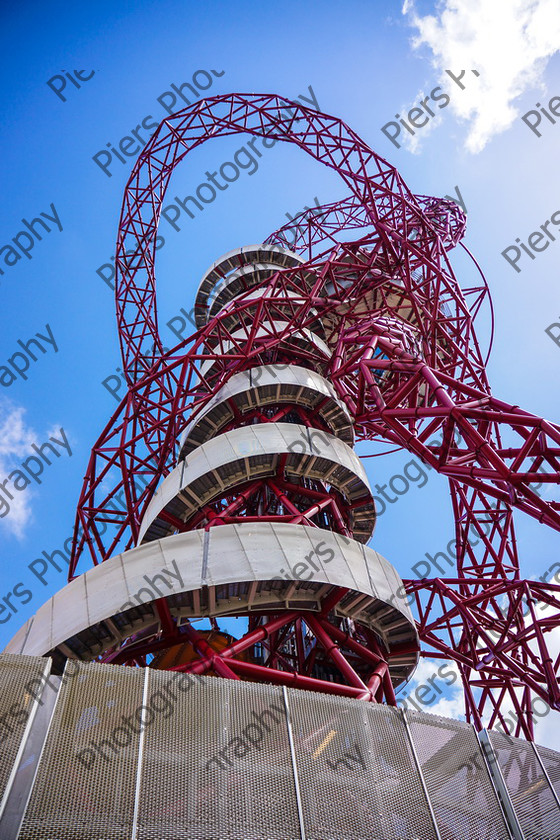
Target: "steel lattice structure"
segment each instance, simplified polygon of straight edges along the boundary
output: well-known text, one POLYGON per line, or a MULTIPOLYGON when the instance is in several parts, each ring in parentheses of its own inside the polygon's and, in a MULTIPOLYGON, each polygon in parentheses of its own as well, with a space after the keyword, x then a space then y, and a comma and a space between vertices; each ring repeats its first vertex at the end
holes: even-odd
MULTIPOLYGON (((175 470, 178 438, 208 414, 214 397, 256 370, 279 372, 293 366, 317 372, 330 383, 358 441, 382 441, 409 451, 449 480, 457 543, 457 571, 447 578, 404 581, 413 596, 422 654, 455 661, 463 678, 467 718, 478 727, 497 724, 532 739, 531 697, 537 695, 560 711, 559 660, 549 651, 550 632, 560 624, 560 586, 521 578, 512 516, 514 507, 559 531, 560 503, 539 497, 533 484, 557 485, 560 479, 560 427, 494 397, 487 381, 484 355, 473 328, 477 315, 490 301, 486 281, 461 289, 447 255, 462 240, 465 216, 455 203, 412 194, 397 171, 338 119, 273 95, 230 95, 208 98, 164 120, 140 155, 125 192, 116 255, 117 318, 128 391, 93 448, 78 506, 70 578, 76 577, 80 559, 100 564, 125 542, 128 549, 146 538, 145 518, 159 482, 175 470), (246 269, 252 280, 227 298, 210 283, 197 300, 197 332, 166 353, 158 332, 155 281, 155 239, 169 178, 188 152, 209 139, 243 132, 293 144, 338 173, 350 191, 348 199, 302 214, 269 237, 260 252, 237 253, 238 277, 246 269), (274 256, 291 250, 300 258, 271 267, 274 256), (112 539, 103 536, 107 524, 117 525, 112 539), (515 727, 505 716, 511 706, 516 712, 515 727), (259 271, 258 259, 268 260, 268 270, 259 271)), ((198 656, 182 669, 287 684, 394 703, 390 657, 415 656, 415 644, 396 645, 388 656, 374 631, 358 624, 342 625, 332 612, 348 590, 340 587, 323 601, 319 610, 270 610, 249 616, 249 632, 218 653, 192 625, 179 625, 163 599, 158 603, 159 627, 152 636, 130 636, 103 655, 105 660, 145 665, 146 657, 187 641, 198 656), (322 646, 322 673, 309 660, 308 633, 322 646), (266 647, 264 665, 238 657, 258 643, 266 647)), ((339 487, 307 472, 298 477, 285 452, 275 460, 274 473, 252 480, 249 474, 232 487, 179 517, 167 508, 159 516, 158 533, 205 531, 257 521, 322 529, 346 540, 367 541, 375 515, 363 497, 352 503, 342 480, 339 487)), ((225 436, 254 423, 302 426, 329 439, 333 432, 320 406, 292 403, 254 406, 218 429, 225 436)))

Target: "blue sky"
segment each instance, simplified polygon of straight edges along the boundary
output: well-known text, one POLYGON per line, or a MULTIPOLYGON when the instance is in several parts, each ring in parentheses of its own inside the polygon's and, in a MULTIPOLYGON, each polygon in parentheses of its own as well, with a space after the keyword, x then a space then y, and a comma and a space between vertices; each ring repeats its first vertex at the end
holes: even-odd
MULTIPOLYGON (((0 384, 0 481, 33 452, 32 447, 66 434, 71 455, 61 445, 37 483, 19 493, 6 516, 0 508, 0 602, 18 583, 33 594, 27 605, 12 596, 18 612, 0 612, 0 649, 39 606, 65 583, 65 574, 52 569, 43 586, 28 568, 45 551, 52 553, 70 536, 78 494, 92 445, 118 403, 101 383, 120 365, 112 293, 96 271, 113 255, 123 190, 135 157, 110 162, 111 178, 91 159, 110 144, 114 149, 138 124, 158 122, 167 114, 158 99, 202 70, 213 82, 207 93, 270 92, 293 98, 313 92, 322 111, 338 116, 399 169, 414 193, 442 196, 459 189, 469 214, 465 242, 485 271, 495 304, 496 334, 488 371, 495 395, 558 422, 557 387, 560 349, 544 331, 549 324, 560 319, 560 297, 557 286, 560 243, 557 239, 533 259, 522 252, 517 273, 500 253, 520 238, 523 243, 560 208, 557 155, 560 120, 541 119, 539 139, 520 116, 560 95, 559 21, 552 1, 409 3, 331 2, 253 4, 245 0, 199 4, 162 1, 118 4, 99 2, 86 9, 67 3, 23 2, 0 13, 3 43, 0 64, 4 81, 3 136, 3 201, 0 207, 1 249, 38 216, 51 228, 35 225, 43 239, 11 266, 0 249, 1 367, 32 337, 52 334, 58 350, 44 340, 45 354, 32 344, 38 360, 12 382, 6 373, 0 384), (402 129, 397 149, 381 128, 407 113, 439 85, 451 101, 412 136, 402 129), (89 79, 76 87, 67 77, 62 101, 47 83, 50 78, 77 71, 89 79), (444 71, 466 71, 464 92, 444 71)), ((262 240, 306 204, 331 202, 345 194, 340 180, 292 149, 276 146, 260 159, 258 171, 243 176, 193 219, 181 216, 178 233, 163 219, 159 230, 166 240, 157 265, 161 333, 167 343, 172 338, 164 324, 183 307, 190 309, 200 276, 219 255, 232 248, 262 240)), ((416 484, 380 518, 372 543, 406 578, 425 554, 443 550, 453 534, 446 480, 432 473, 423 488, 416 484)), ((543 575, 557 557, 558 536, 519 513, 517 523, 522 566, 527 577, 543 575)), ((205 170, 229 158, 244 139, 217 140, 192 154, 174 176, 167 196, 190 194, 205 178, 205 170)), ((412 458, 402 453, 365 461, 372 483, 384 483, 412 458)), ((465 285, 475 278, 472 268, 458 251, 453 264, 465 285)), ((448 711, 458 711, 453 694, 448 711)))

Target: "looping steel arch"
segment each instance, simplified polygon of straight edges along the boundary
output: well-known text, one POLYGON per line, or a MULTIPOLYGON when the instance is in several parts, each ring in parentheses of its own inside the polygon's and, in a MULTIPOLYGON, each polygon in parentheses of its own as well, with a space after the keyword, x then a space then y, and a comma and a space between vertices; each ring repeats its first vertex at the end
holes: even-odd
MULTIPOLYGON (((412 194, 396 170, 337 119, 273 95, 236 94, 206 99, 164 120, 140 156, 125 192, 117 249, 116 276, 117 318, 128 391, 94 447, 78 507, 70 576, 74 575, 84 548, 95 564, 104 561, 126 538, 130 547, 138 538, 139 524, 159 480, 174 467, 175 442, 191 416, 203 411, 214 390, 251 365, 280 360, 289 336, 322 318, 332 352, 322 371, 351 415, 358 440, 382 440, 405 449, 448 478, 455 521, 456 569, 447 576, 404 582, 417 612, 417 627, 424 654, 450 659, 457 665, 463 682, 467 717, 478 726, 501 723, 507 730, 533 737, 531 696, 538 695, 560 710, 560 657, 555 654, 550 633, 560 625, 560 586, 521 578, 512 515, 515 507, 560 531, 560 503, 536 493, 535 484, 544 485, 543 495, 560 482, 560 427, 492 396, 473 324, 489 295, 485 280, 462 289, 453 273, 447 253, 464 236, 465 217, 452 202, 412 194), (292 143, 340 174, 350 190, 350 198, 300 215, 271 235, 266 242, 292 248, 307 261, 302 265, 276 272, 216 315, 190 338, 164 354, 158 331, 154 265, 157 224, 172 170, 189 152, 209 138, 242 132, 292 143), (281 327, 259 335, 258 324, 278 322, 279 306, 286 315, 281 327), (243 324, 241 335, 233 335, 228 324, 233 311, 243 324), (255 304, 254 291, 261 286, 271 293, 255 304), (108 526, 117 527, 112 539, 103 538, 108 526), (210 360, 213 378, 201 371, 210 360)), ((304 349, 297 360, 306 366, 304 349)))
POLYGON ((370 224, 396 254, 402 248, 411 229, 423 234, 421 239, 442 237, 448 244, 455 244, 464 232, 465 221, 458 207, 451 202, 430 198, 420 202, 408 188, 395 168, 375 153, 339 119, 315 111, 274 95, 248 95, 232 94, 207 99, 164 120, 139 156, 125 191, 116 250, 116 293, 117 315, 125 374, 130 385, 149 367, 142 354, 147 346, 162 348, 158 330, 155 281, 155 242, 160 213, 168 184, 173 171, 189 152, 210 139, 236 133, 245 133, 294 144, 320 162, 336 171, 365 210, 370 224))

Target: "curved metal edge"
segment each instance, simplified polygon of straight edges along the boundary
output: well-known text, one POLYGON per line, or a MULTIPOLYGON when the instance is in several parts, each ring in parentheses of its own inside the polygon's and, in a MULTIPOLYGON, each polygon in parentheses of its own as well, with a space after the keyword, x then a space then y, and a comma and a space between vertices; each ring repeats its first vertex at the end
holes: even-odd
MULTIPOLYGON (((409 641, 418 644, 416 626, 406 599, 402 580, 391 564, 374 550, 340 535, 301 525, 261 523, 257 525, 223 525, 207 532, 195 531, 180 534, 144 545, 113 557, 74 580, 52 597, 20 629, 8 644, 3 652, 42 656, 65 644, 70 639, 119 615, 124 616, 163 597, 169 598, 207 588, 214 588, 243 581, 258 582, 282 581, 291 587, 317 585, 317 590, 324 590, 324 585, 347 588, 363 597, 352 616, 355 620, 369 620, 364 611, 374 601, 387 605, 382 609, 389 622, 404 627, 409 641), (312 578, 286 578, 281 570, 293 571, 302 563, 310 571, 309 555, 314 556, 312 578), (168 591, 163 589, 165 577, 169 582, 168 591), (151 598, 142 597, 147 590, 151 598)), ((280 610, 287 606, 280 602, 280 610)))
MULTIPOLYGON (((294 364, 284 365, 272 364, 257 366, 232 376, 223 387, 219 389, 205 406, 202 411, 193 418, 182 433, 179 443, 179 459, 184 458, 183 451, 188 443, 188 439, 198 425, 216 408, 228 400, 234 398, 240 394, 252 391, 257 395, 264 388, 271 385, 280 386, 296 386, 316 394, 320 398, 328 397, 335 403, 344 417, 349 430, 348 434, 353 443, 354 438, 353 423, 347 408, 339 398, 330 382, 318 373, 294 364)), ((262 401, 258 404, 267 404, 262 401)))
MULTIPOLYGON (((282 423, 269 423, 241 427, 214 437, 196 449, 167 476, 155 492, 143 516, 139 531, 138 542, 143 542, 149 529, 164 509, 194 482, 217 471, 223 466, 232 465, 237 462, 250 465, 252 460, 287 453, 321 459, 341 467, 348 473, 354 475, 363 487, 364 495, 368 495, 375 510, 370 486, 364 467, 352 448, 333 435, 298 424, 282 423)), ((232 487, 243 479, 236 475, 232 479, 232 487)), ((216 481, 216 491, 224 489, 222 481, 216 481)), ((370 537, 376 520, 373 514, 370 537)))
POLYGON ((216 285, 221 283, 230 275, 243 268, 263 261, 268 258, 271 263, 277 265, 277 270, 288 267, 292 268, 304 263, 303 258, 294 252, 281 246, 272 244, 255 244, 234 249, 226 253, 212 263, 201 279, 195 295, 195 318, 198 329, 206 323, 209 304, 208 299, 214 289, 216 292, 214 300, 220 292, 216 289, 216 285), (212 275, 223 266, 227 266, 234 259, 239 257, 240 263, 226 268, 224 273, 212 278, 212 275), (278 254, 291 260, 292 265, 285 265, 272 258, 278 254))

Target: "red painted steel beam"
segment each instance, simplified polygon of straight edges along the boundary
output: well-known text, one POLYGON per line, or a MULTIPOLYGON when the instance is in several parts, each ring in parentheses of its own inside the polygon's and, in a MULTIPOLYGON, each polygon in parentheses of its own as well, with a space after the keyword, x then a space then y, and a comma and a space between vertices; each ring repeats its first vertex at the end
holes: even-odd
MULTIPOLYGON (((79 500, 69 574, 75 576, 82 553, 95 564, 136 541, 142 516, 160 479, 174 467, 175 442, 187 423, 235 373, 275 359, 323 371, 352 415, 357 440, 381 440, 406 450, 448 478, 454 518, 457 560, 453 581, 406 583, 413 594, 423 652, 446 656, 457 664, 463 681, 467 717, 481 727, 485 719, 503 720, 502 711, 510 702, 520 715, 517 730, 531 737, 531 690, 557 707, 560 658, 551 656, 548 633, 560 624, 555 591, 526 581, 531 630, 520 615, 520 593, 524 585, 515 539, 512 511, 517 508, 560 531, 560 505, 549 492, 560 480, 560 427, 492 396, 486 374, 487 353, 480 346, 474 327, 479 315, 491 304, 486 279, 461 289, 446 253, 460 242, 465 228, 465 216, 453 202, 412 194, 395 168, 374 152, 342 122, 274 96, 233 94, 205 99, 164 120, 142 152, 125 191, 116 258, 117 317, 128 391, 94 446, 79 500), (339 174, 351 193, 347 198, 297 217, 270 236, 266 243, 287 246, 307 260, 302 267, 277 271, 258 285, 272 296, 253 301, 247 292, 195 334, 164 354, 158 331, 155 283, 155 240, 159 216, 172 173, 188 152, 212 137, 242 132, 291 143, 339 174), (318 320, 329 325, 332 356, 316 355, 295 346, 293 332, 318 320), (271 325, 263 336, 257 333, 284 301, 286 327, 271 325), (234 309, 243 325, 240 335, 234 338, 228 324, 234 309), (202 362, 213 361, 213 376, 201 374, 202 362), (551 609, 544 619, 530 596, 551 609), (536 482, 545 487, 544 498, 534 491, 536 482), (293 108, 294 119, 287 123, 283 114, 293 108), (117 525, 103 537, 101 525, 117 525)), ((343 534, 345 505, 335 498, 329 510, 343 534)))
POLYGON ((358 699, 373 699, 369 695, 365 698, 364 691, 360 688, 322 680, 305 676, 299 673, 281 671, 264 667, 256 664, 232 659, 230 664, 233 670, 247 679, 255 679, 277 685, 284 685, 290 687, 321 692, 358 699))

